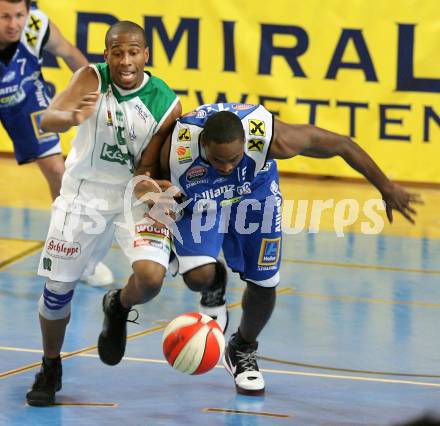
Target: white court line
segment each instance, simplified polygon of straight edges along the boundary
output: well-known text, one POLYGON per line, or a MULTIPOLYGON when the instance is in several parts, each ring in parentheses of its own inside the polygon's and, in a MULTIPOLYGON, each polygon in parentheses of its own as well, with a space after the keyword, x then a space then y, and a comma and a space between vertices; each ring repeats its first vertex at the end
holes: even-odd
MULTIPOLYGON (((311 373, 292 370, 262 369, 259 370, 266 373, 298 376, 313 377, 332 379, 346 380, 398 384, 431 387, 440 388, 440 383, 427 382, 393 379, 386 379, 375 377, 369 377, 329 374, 311 373)), ((167 360, 150 358, 128 357, 126 356, 122 359, 126 361, 148 363, 167 364, 167 360)), ((0 350, 20 352, 42 353, 42 350, 20 348, 0 346, 0 350)), ((83 357, 98 358, 97 354, 84 353, 75 356, 83 357)), ((222 365, 218 365, 214 368, 224 368, 222 365)))

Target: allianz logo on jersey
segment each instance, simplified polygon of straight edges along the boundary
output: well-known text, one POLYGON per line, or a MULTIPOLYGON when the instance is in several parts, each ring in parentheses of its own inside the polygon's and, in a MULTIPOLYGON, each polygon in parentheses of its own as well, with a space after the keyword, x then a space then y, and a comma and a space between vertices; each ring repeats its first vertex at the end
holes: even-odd
POLYGON ((100 158, 106 161, 115 162, 125 165, 126 164, 130 164, 130 155, 128 154, 124 154, 122 153, 117 145, 109 145, 105 143, 104 144, 101 153, 100 158))
POLYGON ((11 94, 15 93, 19 88, 19 85, 15 84, 14 85, 5 87, 4 88, 0 88, 0 96, 11 94))
MULTIPOLYGON (((40 72, 36 71, 22 80, 19 85, 15 84, 1 88, 0 89, 0 108, 6 108, 14 106, 22 102, 26 97, 26 92, 24 88, 26 86, 27 88, 27 83, 32 82, 36 83, 37 78, 38 79, 40 72)), ((37 85, 35 88, 35 92, 37 100, 40 106, 47 107, 47 103, 44 99, 44 103, 42 106, 41 104, 39 92, 40 89, 37 85)))
POLYGON ((223 195, 227 198, 231 198, 234 197, 234 192, 239 195, 245 195, 251 193, 250 182, 244 182, 243 185, 237 186, 234 184, 225 185, 218 187, 220 188, 206 190, 199 194, 199 193, 194 194, 194 200, 196 201, 199 199, 214 199, 219 197, 223 195))

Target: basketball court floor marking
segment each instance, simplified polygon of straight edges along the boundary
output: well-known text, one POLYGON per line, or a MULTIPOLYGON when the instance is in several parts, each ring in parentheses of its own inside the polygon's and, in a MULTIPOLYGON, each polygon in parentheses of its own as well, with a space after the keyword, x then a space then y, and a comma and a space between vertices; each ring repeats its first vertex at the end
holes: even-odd
POLYGON ((274 418, 283 419, 289 419, 295 416, 290 415, 278 413, 262 412, 250 411, 219 408, 205 408, 201 411, 208 413, 236 414, 255 416, 274 418))
POLYGON ((415 273, 425 274, 432 275, 440 275, 440 270, 410 268, 395 267, 391 266, 369 264, 349 263, 338 262, 320 261, 297 259, 288 259, 282 258, 283 262, 297 264, 315 265, 318 266, 335 267, 351 269, 383 270, 386 271, 398 272, 415 273))
MULTIPOLYGON (((260 371, 271 374, 288 375, 332 379, 385 383, 396 384, 409 385, 440 388, 440 383, 394 379, 388 379, 377 377, 369 377, 346 375, 342 375, 318 373, 314 373, 301 371, 260 368, 260 371)), ((124 361, 133 362, 161 364, 167 364, 167 360, 161 359, 134 357, 123 357, 124 361)), ((32 364, 0 374, 0 378, 11 376, 40 366, 41 362, 32 364)), ((96 345, 79 351, 69 353, 61 357, 64 359, 68 357, 76 356, 98 358, 98 354, 89 354, 84 352, 96 349, 96 345)), ((359 371, 359 373, 368 374, 390 375, 394 373, 369 372, 359 371)), ((438 376, 421 375, 417 375, 417 377, 433 378, 438 376)), ((223 369, 223 365, 216 365, 215 369, 223 369)), ((403 377, 408 376, 413 377, 408 374, 395 374, 403 377)), ((356 370, 344 370, 342 369, 338 371, 356 372, 356 370)), ((13 348, 17 351, 21 351, 21 348, 13 348)), ((22 351, 26 352, 30 350, 25 349, 22 351)), ((147 334, 146 329, 143 334, 147 334)), ((265 359, 263 356, 259 358, 265 359)), ((152 334, 154 331, 150 331, 152 334)), ((293 362, 291 365, 295 365, 293 362)))

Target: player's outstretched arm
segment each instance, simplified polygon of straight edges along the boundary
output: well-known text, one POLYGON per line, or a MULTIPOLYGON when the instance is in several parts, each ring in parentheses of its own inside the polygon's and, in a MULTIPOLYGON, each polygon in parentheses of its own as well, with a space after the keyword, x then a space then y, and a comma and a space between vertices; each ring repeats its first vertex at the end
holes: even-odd
POLYGON ((374 161, 362 148, 349 138, 311 125, 294 125, 275 120, 274 133, 269 155, 275 159, 287 159, 299 155, 320 158, 330 158, 336 156, 340 156, 354 169, 363 175, 379 190, 386 205, 386 211, 389 222, 393 221, 392 209, 397 210, 409 221, 413 223, 416 212, 410 204, 415 203, 421 203, 420 195, 406 192, 402 187, 390 181, 374 161))
POLYGON ((54 55, 61 57, 69 68, 74 72, 80 68, 84 66, 88 65, 88 61, 78 48, 73 45, 66 39, 64 37, 59 30, 56 25, 50 22, 50 33, 49 40, 44 48, 54 55))
POLYGON ((160 156, 161 150, 167 138, 171 133, 174 127, 176 121, 181 115, 182 109, 180 101, 179 101, 167 117, 158 131, 152 138, 146 149, 143 152, 135 171, 135 175, 144 174, 148 172, 151 177, 156 178, 162 177, 160 174, 160 156))
POLYGON ((99 84, 97 75, 91 67, 84 67, 77 71, 73 76, 67 88, 56 96, 52 101, 48 109, 42 114, 41 127, 44 131, 57 132, 64 132, 68 130, 73 126, 79 125, 92 115, 95 109, 97 100, 99 96, 98 88, 99 84))
POLYGON ((139 199, 144 194, 150 192, 157 192, 160 187, 160 191, 166 191, 171 185, 168 175, 162 175, 160 166, 162 149, 166 141, 170 136, 176 121, 181 115, 182 110, 180 101, 179 101, 165 120, 160 128, 152 138, 146 149, 143 152, 134 174, 137 175, 146 175, 154 179, 155 184, 150 181, 143 181, 137 184, 135 190, 136 195, 139 199))

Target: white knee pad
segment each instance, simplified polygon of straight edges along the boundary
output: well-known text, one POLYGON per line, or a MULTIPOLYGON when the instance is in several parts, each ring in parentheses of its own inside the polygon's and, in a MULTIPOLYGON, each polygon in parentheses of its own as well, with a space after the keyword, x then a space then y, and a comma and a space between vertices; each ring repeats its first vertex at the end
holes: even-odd
POLYGON ((48 320, 56 320, 63 319, 69 316, 71 308, 70 306, 76 284, 76 282, 61 282, 48 279, 45 284, 43 293, 39 300, 39 312, 42 317, 48 320))

